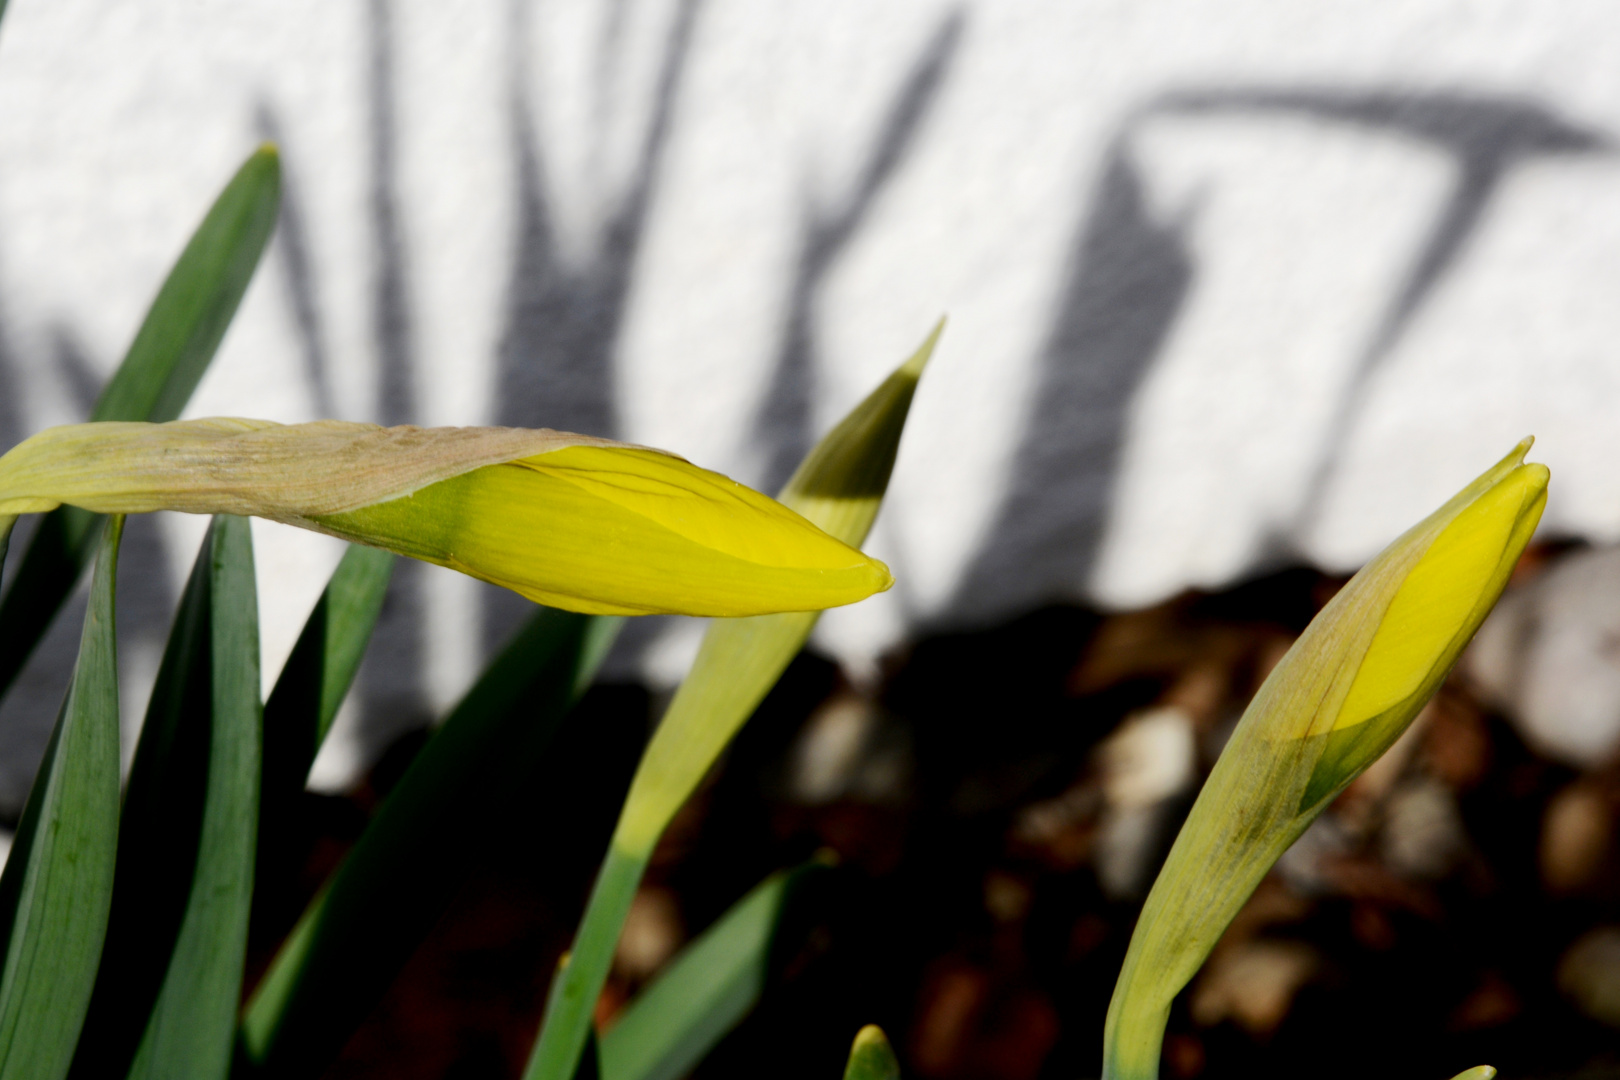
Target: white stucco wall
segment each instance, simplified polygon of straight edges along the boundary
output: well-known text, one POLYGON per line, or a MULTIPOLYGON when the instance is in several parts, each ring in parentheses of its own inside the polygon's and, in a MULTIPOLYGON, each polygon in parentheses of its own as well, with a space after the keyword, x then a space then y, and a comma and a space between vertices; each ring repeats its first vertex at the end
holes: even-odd
MULTIPOLYGON (((189 414, 551 425, 650 442, 768 488, 798 451, 879 380, 945 311, 952 321, 918 398, 872 550, 897 570, 895 591, 824 619, 819 643, 857 667, 921 628, 989 621, 1054 598, 1133 606, 1297 558, 1349 569, 1530 432, 1555 476, 1544 528, 1603 541, 1620 538, 1620 64, 1620 10, 1608 3, 978 0, 774 4, 741 0, 508 0, 450 5, 419 0, 12 0, 0 36, 0 432, 7 444, 45 425, 80 419, 187 234, 240 158, 269 136, 283 149, 288 197, 280 234, 189 414)), ((455 699, 512 606, 456 575, 425 570, 409 577, 368 680, 371 719, 349 716, 322 765, 323 783, 341 784, 380 740, 455 699)), ((267 679, 277 670, 338 551, 325 539, 257 525, 267 679)), ((55 707, 48 656, 0 714, 0 802, 20 799, 55 707)), ((203 523, 174 517, 146 527, 154 576, 129 617, 159 622, 193 553, 203 523)), ((618 660, 673 678, 691 634, 659 630, 618 660)), ((124 651, 134 716, 161 646, 161 630, 133 630, 124 651)))

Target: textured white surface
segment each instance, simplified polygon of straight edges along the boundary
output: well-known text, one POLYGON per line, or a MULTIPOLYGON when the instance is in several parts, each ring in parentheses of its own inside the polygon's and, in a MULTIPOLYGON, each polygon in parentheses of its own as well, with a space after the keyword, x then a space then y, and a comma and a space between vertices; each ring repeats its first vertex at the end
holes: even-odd
MULTIPOLYGON (((794 7, 739 0, 443 4, 420 0, 12 0, 0 40, 0 433, 7 441, 83 414, 184 238, 235 164, 266 136, 282 143, 289 196, 282 231, 189 414, 551 424, 652 442, 762 486, 911 349, 942 310, 952 321, 919 396, 873 547, 900 575, 895 591, 823 621, 820 644, 858 667, 918 628, 990 620, 1054 598, 1133 606, 1300 557, 1337 569, 1354 566, 1529 432, 1555 475, 1545 528, 1601 540, 1620 539, 1620 169, 1610 133, 1620 131, 1620 10, 1608 3, 1462 2, 1339 3, 840 0, 794 7)), ((360 696, 322 765, 324 783, 341 784, 378 743, 454 699, 517 610, 459 578, 412 575, 360 696)), ((277 670, 337 551, 319 538, 257 528, 267 679, 277 670)), ((190 560, 200 524, 168 521, 152 532, 168 584, 150 589, 154 625, 190 560)), ((0 720, 7 793, 26 780, 49 719, 0 720)), ((644 631, 620 661, 670 675, 684 649, 644 631)), ((55 710, 44 677, 31 711, 55 710)))

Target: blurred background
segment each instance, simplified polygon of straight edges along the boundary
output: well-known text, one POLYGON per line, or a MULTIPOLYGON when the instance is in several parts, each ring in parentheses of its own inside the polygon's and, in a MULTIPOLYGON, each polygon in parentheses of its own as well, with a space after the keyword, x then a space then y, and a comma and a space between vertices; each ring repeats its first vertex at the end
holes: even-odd
MULTIPOLYGON (((840 857, 781 959, 778 987, 698 1075, 834 1076, 856 1025, 884 1023, 917 1077, 1066 1077, 1096 1072, 1103 1012, 1138 904, 1198 784, 1259 679, 1351 570, 1530 433, 1554 478, 1541 538, 1454 680, 1404 740, 1312 829, 1258 894, 1172 1017, 1168 1075, 1446 1076, 1487 1059, 1515 1076, 1620 1076, 1620 550, 1620 82, 1620 15, 1610 3, 991 0, 778 5, 727 0, 145 0, 11 0, 0 47, 0 445, 84 416, 189 232, 239 161, 264 139, 282 147, 286 198, 272 249, 188 414, 557 427, 658 445, 767 490, 946 313, 951 321, 917 399, 872 550, 896 571, 895 590, 833 613, 667 841, 633 917, 601 1019, 756 880, 824 849, 840 857)), ((553 757, 561 764, 333 1075, 509 1076, 521 1064, 553 957, 566 945, 642 740, 695 649, 701 622, 645 619, 632 626, 553 757)), ((402 564, 359 685, 311 777, 310 890, 527 605, 446 570, 402 564)), ((126 725, 137 724, 202 520, 132 519, 119 601, 126 725)), ((71 668, 82 606, 68 609, 0 711, 0 813, 18 814, 71 668)), ((328 539, 256 522, 266 681, 273 679, 342 547, 328 539)))

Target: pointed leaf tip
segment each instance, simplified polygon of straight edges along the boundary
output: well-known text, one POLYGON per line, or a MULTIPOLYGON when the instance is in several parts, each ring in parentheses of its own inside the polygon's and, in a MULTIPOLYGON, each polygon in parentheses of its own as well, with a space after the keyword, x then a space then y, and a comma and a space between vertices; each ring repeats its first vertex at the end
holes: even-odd
POLYGON ((898 1062, 888 1040, 880 1027, 870 1024, 863 1027, 855 1037, 844 1076, 846 1080, 898 1080, 900 1074, 898 1062))
POLYGON ((914 353, 899 367, 899 372, 915 378, 919 377, 931 358, 937 344, 947 323, 947 316, 942 314, 924 341, 914 353))
MULTIPOLYGON (((582 961, 569 969, 548 1002, 546 1019, 524 1076, 549 1080, 572 1074, 590 1030, 591 1004, 599 998, 634 888, 658 837, 806 640, 816 622, 814 614, 781 614, 761 620, 719 621, 711 625, 691 671, 669 707, 643 757, 622 810, 611 851, 576 938, 582 961)), ((926 342, 818 442, 780 493, 781 501, 838 540, 853 546, 863 542, 881 505, 920 372, 943 326, 943 319, 926 342)), ((611 1062, 629 1038, 625 1019, 603 1042, 606 1076, 616 1077, 611 1062)), ((871 560, 874 588, 887 588, 893 580, 886 566, 871 560)), ((670 1066, 672 1077, 686 1070, 670 1066)))
POLYGON ((1513 449, 1509 450, 1507 457, 1503 458, 1497 468, 1502 468, 1503 465, 1523 465, 1525 456, 1536 443, 1536 436, 1524 436, 1513 449))

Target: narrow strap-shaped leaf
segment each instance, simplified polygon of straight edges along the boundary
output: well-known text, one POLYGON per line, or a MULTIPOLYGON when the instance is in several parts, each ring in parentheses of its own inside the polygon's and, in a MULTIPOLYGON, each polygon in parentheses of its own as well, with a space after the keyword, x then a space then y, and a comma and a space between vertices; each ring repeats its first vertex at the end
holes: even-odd
POLYGON ((383 604, 395 559, 392 554, 360 545, 349 545, 305 625, 265 705, 266 725, 276 725, 275 744, 266 732, 266 775, 272 766, 271 747, 277 745, 275 767, 295 776, 300 787, 355 677, 383 604))
POLYGON ((177 1077, 223 1080, 229 1070, 244 961, 253 876, 260 772, 260 685, 257 601, 249 520, 223 515, 216 519, 211 555, 212 596, 210 625, 212 721, 209 732, 206 790, 195 868, 178 939, 129 1076, 143 1080, 177 1077))
POLYGON ((900 1072, 898 1062, 883 1030, 875 1025, 867 1025, 859 1031, 854 1041, 843 1080, 899 1080, 900 1072))
POLYGON ((317 1074, 332 1059, 448 905, 476 857, 479 822, 530 776, 570 706, 591 679, 623 620, 541 609, 484 673, 412 763, 344 863, 302 917, 251 999, 242 1024, 242 1057, 263 1076, 300 1077, 317 1074))
POLYGON ((92 413, 91 420, 138 420, 162 422, 178 418, 210 363, 233 318, 275 226, 279 211, 281 179, 279 153, 268 143, 251 155, 229 182, 194 233, 160 289, 121 366, 106 386, 92 413))
POLYGON ((259 869, 261 874, 279 874, 287 868, 297 804, 315 756, 353 682, 381 610, 395 559, 390 553, 360 545, 350 545, 310 615, 264 707, 263 775, 260 800, 259 869))
POLYGON ((93 1080, 126 1075, 160 990, 184 916, 197 858, 200 824, 207 795, 211 685, 210 656, 214 530, 211 526, 203 541, 175 615, 144 718, 122 806, 113 901, 100 968, 70 1075, 75 1080, 93 1080))
POLYGON ((825 862, 813 861, 790 871, 773 874, 739 901, 676 958, 631 1004, 599 1041, 602 1080, 676 1080, 687 1073, 755 1006, 765 987, 773 957, 780 958, 779 933, 790 905, 801 898, 807 886, 829 868, 825 862))
POLYGON ((251 892, 259 777, 258 635, 253 555, 248 520, 221 516, 208 531, 184 594, 154 688, 125 799, 112 919, 92 1006, 75 1056, 72 1076, 86 1079, 123 1076, 224 1076, 232 1046, 251 892))
MULTIPOLYGON (((280 165, 276 148, 266 145, 251 156, 230 181, 191 238, 155 298, 122 363, 101 394, 92 413, 92 420, 165 421, 178 417, 212 359, 237 308, 275 225, 280 199, 280 165)), ((46 515, 33 536, 11 588, 0 602, 0 695, 9 687, 81 574, 101 528, 102 516, 64 505, 46 515)))
POLYGON ((117 554, 124 519, 115 516, 101 541, 74 677, 35 781, 0 886, 0 928, 5 956, 0 974, 0 1080, 55 1080, 66 1073, 91 994, 105 933, 113 883, 118 827, 119 730, 114 607, 117 554))
MULTIPOLYGON (((571 951, 570 961, 548 997, 542 1029, 524 1073, 525 1080, 566 1080, 574 1071, 630 905, 659 836, 806 641, 820 614, 812 611, 715 620, 708 629, 696 660, 643 754, 571 951)), ((917 383, 944 327, 941 320, 919 349, 814 447, 785 486, 778 499, 833 536, 854 547, 862 543, 872 527, 884 496, 917 383)))

